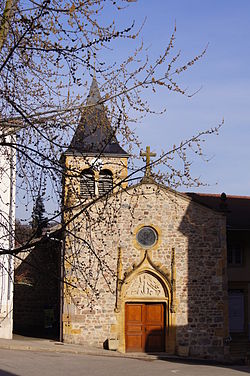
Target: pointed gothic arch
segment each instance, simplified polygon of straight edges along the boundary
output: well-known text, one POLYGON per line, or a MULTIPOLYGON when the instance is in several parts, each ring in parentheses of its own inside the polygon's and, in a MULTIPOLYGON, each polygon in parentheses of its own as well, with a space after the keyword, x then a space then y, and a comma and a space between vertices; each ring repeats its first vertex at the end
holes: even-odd
POLYGON ((119 330, 118 336, 120 340, 119 343, 119 351, 125 352, 127 348, 127 335, 126 331, 128 326, 126 321, 127 317, 127 305, 140 307, 138 306, 155 306, 158 310, 161 309, 163 317, 162 323, 164 323, 164 338, 163 351, 167 351, 169 353, 174 353, 176 340, 175 335, 175 320, 176 322, 175 312, 172 308, 175 304, 173 297, 174 296, 173 291, 174 286, 171 282, 171 273, 166 270, 163 265, 155 265, 151 260, 146 251, 143 260, 131 270, 126 273, 119 289, 117 307, 116 311, 119 330))

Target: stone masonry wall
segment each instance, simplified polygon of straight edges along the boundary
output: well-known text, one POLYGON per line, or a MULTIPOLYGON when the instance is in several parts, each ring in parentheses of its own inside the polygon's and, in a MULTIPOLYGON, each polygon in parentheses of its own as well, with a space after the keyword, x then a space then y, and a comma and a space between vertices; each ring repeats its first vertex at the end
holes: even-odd
MULTIPOLYGON (((226 256, 226 229, 224 216, 191 201, 182 195, 156 185, 144 183, 111 196, 108 201, 97 203, 86 210, 74 221, 70 223, 65 241, 66 249, 66 260, 65 267, 67 280, 78 288, 69 285, 65 287, 64 326, 64 342, 81 343, 102 346, 111 335, 116 319, 114 311, 116 298, 116 281, 118 248, 122 248, 122 257, 123 273, 141 261, 145 251, 136 241, 136 232, 142 225, 153 226, 158 234, 158 243, 148 252, 153 262, 162 264, 171 272, 171 249, 175 247, 176 267, 176 296, 177 302, 176 325, 176 344, 189 346, 190 355, 215 359, 223 359, 224 355, 223 339, 227 334, 226 256)), ((69 215, 73 215, 76 211, 72 210, 69 215)))
POLYGON ((14 320, 14 333, 31 336, 38 336, 59 339, 59 314, 60 300, 59 296, 60 280, 60 243, 47 240, 42 242, 29 252, 23 260, 17 267, 15 271, 14 298, 14 312, 13 316, 14 320), (49 312, 50 317, 47 317, 49 312))

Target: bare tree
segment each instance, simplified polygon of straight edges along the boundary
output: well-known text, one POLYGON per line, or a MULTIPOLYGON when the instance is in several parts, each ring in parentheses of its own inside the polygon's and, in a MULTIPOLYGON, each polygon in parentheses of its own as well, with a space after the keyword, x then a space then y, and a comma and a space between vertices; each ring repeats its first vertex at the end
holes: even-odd
MULTIPOLYGON (((74 222, 86 212, 86 217, 91 218, 91 207, 101 200, 107 203, 111 190, 122 188, 128 183, 143 175, 145 167, 135 164, 131 166, 131 172, 109 189, 97 197, 87 198, 75 191, 74 180, 80 179, 79 170, 74 166, 65 169, 60 158, 67 150, 81 118, 86 113, 90 115, 99 108, 104 109, 112 130, 109 138, 96 154, 96 161, 101 158, 107 145, 117 137, 121 146, 135 156, 141 148, 140 141, 130 127, 131 123, 156 111, 143 99, 145 91, 150 90, 154 95, 158 95, 158 88, 163 88, 168 92, 176 92, 181 95, 192 96, 178 82, 178 77, 204 56, 206 48, 199 54, 182 65, 177 65, 181 53, 174 50, 176 26, 167 44, 160 55, 156 57, 149 56, 143 45, 138 43, 131 54, 122 57, 113 63, 103 62, 102 49, 111 48, 114 41, 130 40, 132 47, 141 31, 141 25, 137 26, 133 21, 126 29, 119 30, 114 22, 105 22, 103 16, 110 10, 120 12, 124 4, 132 1, 75 0, 70 2, 54 0, 1 0, 0 49, 0 104, 1 108, 0 131, 0 147, 14 152, 17 157, 17 189, 20 205, 29 209, 37 196, 42 195, 47 201, 54 200, 57 204, 57 210, 49 219, 60 223, 63 215, 64 220, 60 231, 74 232, 74 222), (79 201, 61 205, 62 196, 61 177, 71 182, 71 192, 79 201), (86 99, 89 82, 88 75, 95 75, 101 85, 99 94, 94 100, 86 99)), ((220 125, 209 130, 202 131, 161 154, 150 165, 159 168, 153 175, 155 180, 176 188, 180 186, 201 185, 200 181, 192 176, 190 168, 189 152, 202 155, 201 143, 206 135, 218 132, 220 125), (181 163, 176 165, 176 156, 181 163)), ((18 254, 30 248, 30 240, 14 249, 1 247, 0 254, 18 254)), ((82 239, 98 259, 98 253, 86 240, 82 239)), ((105 211, 112 209, 106 203, 105 211)))

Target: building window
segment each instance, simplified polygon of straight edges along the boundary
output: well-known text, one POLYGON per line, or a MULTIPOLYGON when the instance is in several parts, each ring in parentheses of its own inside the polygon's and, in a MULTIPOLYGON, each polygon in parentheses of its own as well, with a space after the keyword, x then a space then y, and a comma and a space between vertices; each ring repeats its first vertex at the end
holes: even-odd
POLYGON ((228 265, 237 266, 241 266, 243 263, 243 251, 242 247, 238 244, 229 244, 227 253, 228 265))
POLYGON ((95 180, 94 173, 91 169, 87 169, 83 171, 82 172, 80 178, 80 193, 81 197, 86 198, 90 198, 95 196, 95 180))
POLYGON ((111 171, 106 169, 102 170, 101 169, 99 176, 99 184, 98 186, 99 196, 101 196, 108 192, 111 193, 113 189, 113 176, 111 171))
POLYGON ((155 245, 158 239, 158 235, 155 229, 150 226, 144 226, 137 232, 136 237, 137 241, 141 246, 145 248, 149 248, 155 245))

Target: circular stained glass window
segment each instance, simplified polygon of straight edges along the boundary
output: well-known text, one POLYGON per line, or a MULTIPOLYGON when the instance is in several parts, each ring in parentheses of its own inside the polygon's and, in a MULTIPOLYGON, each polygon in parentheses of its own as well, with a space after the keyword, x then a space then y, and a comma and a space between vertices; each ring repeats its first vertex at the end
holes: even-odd
POLYGON ((158 237, 157 233, 152 227, 148 226, 143 226, 138 232, 136 236, 136 238, 139 244, 144 247, 150 247, 156 244, 158 237))

